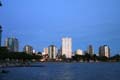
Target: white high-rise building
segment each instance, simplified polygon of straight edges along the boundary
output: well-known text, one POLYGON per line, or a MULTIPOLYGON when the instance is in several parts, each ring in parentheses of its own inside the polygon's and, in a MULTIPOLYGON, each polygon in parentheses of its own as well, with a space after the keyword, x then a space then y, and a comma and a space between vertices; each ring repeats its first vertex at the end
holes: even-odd
POLYGON ((48 53, 48 48, 44 48, 42 54, 43 55, 47 55, 48 53))
POLYGON ((99 52, 99 56, 105 56, 109 58, 110 56, 110 50, 109 46, 105 45, 101 46, 100 45, 99 52))
POLYGON ((73 39, 69 38, 65 37, 67 38, 62 38, 62 55, 65 55, 67 59, 68 58, 72 58, 72 40, 73 39))

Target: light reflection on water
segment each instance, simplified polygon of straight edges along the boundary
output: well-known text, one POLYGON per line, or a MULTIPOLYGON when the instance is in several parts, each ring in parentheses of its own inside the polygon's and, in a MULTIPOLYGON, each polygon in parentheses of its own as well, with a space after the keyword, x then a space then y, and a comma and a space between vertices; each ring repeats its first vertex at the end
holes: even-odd
POLYGON ((120 70, 119 66, 120 68, 120 63, 35 63, 38 65, 43 65, 46 67, 22 67, 12 68, 8 68, 6 69, 10 71, 10 72, 6 74, 0 74, 0 80, 119 80, 120 78, 120 70))

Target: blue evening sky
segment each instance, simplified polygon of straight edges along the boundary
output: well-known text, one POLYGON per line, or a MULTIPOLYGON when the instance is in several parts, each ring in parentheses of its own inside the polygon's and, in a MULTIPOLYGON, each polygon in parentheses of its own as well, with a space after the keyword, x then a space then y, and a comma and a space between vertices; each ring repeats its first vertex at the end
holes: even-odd
POLYGON ((72 37, 73 41, 73 51, 80 48, 80 49, 85 50, 86 50, 89 44, 92 44, 94 48, 96 53, 98 53, 98 49, 100 45, 102 45, 106 44, 110 46, 112 54, 116 54, 120 52, 120 0, 1 0, 3 4, 3 5, 0 9, 0 23, 3 27, 3 40, 2 38, 3 43, 2 43, 4 46, 4 42, 5 38, 10 37, 15 37, 19 39, 20 49, 21 51, 25 44, 33 45, 32 46, 38 51, 42 51, 43 47, 47 47, 51 44, 57 45, 58 49, 61 45, 61 38, 64 37, 72 37))

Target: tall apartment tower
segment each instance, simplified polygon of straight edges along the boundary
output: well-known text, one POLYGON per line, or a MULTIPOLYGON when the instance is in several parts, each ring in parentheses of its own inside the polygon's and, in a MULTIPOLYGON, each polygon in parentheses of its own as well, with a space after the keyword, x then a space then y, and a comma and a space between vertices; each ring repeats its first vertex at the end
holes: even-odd
POLYGON ((8 49, 9 51, 14 52, 18 52, 19 48, 19 44, 18 39, 14 38, 7 38, 5 41, 5 45, 8 49))
POLYGON ((65 37, 67 38, 62 38, 62 55, 65 55, 67 59, 68 58, 72 58, 72 40, 73 39, 69 38, 65 37))
POLYGON ((48 53, 49 59, 56 59, 57 53, 58 52, 56 46, 52 45, 51 44, 48 48, 48 53))
POLYGON ((100 45, 99 52, 99 56, 105 56, 109 58, 110 56, 110 50, 109 46, 105 45, 101 46, 100 45))
POLYGON ((47 54, 48 54, 48 48, 44 48, 44 53, 47 54))
POLYGON ((28 54, 33 54, 33 47, 29 45, 25 45, 23 51, 28 54))
POLYGON ((2 27, 0 25, 0 46, 1 48, 2 38, 2 27))
POLYGON ((94 50, 92 45, 89 45, 88 48, 88 54, 93 55, 94 54, 94 50))

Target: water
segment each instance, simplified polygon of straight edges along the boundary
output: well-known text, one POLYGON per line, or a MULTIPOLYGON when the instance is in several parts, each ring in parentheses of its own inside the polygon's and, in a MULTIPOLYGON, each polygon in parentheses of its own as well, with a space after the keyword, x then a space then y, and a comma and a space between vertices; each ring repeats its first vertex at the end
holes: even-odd
POLYGON ((10 71, 10 72, 6 74, 0 74, 0 80, 120 80, 120 63, 36 63, 36 65, 43 65, 46 67, 23 67, 11 68, 7 68, 5 69, 10 71))

